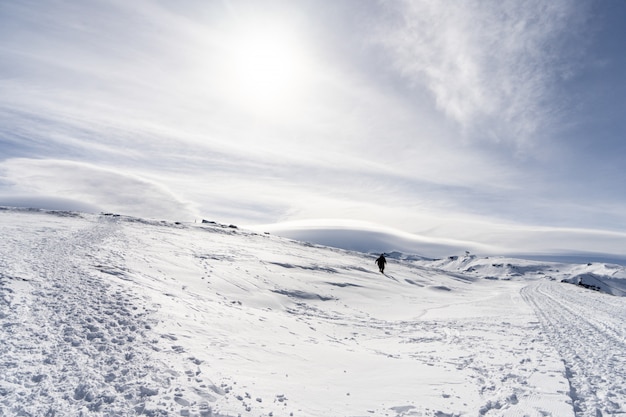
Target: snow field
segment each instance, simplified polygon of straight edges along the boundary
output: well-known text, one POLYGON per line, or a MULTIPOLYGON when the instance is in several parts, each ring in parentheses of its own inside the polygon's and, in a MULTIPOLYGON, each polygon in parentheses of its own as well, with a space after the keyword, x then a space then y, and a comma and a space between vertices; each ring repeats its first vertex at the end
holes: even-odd
MULTIPOLYGON (((0 415, 171 416, 577 416, 617 415, 626 412, 624 384, 624 297, 614 297, 558 282, 593 268, 469 257, 436 261, 389 260, 386 276, 378 272, 371 255, 333 249, 215 225, 177 224, 114 216, 11 210, 0 211, 0 343, 0 415)), ((610 267, 613 286, 619 286, 621 270, 610 267)), ((595 265, 594 274, 604 276, 595 265)))

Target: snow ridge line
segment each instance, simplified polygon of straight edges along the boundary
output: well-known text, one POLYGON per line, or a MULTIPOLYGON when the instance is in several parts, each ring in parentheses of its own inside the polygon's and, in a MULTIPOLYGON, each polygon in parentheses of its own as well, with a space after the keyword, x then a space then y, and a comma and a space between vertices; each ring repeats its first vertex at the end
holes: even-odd
POLYGON ((548 282, 539 282, 524 287, 521 292, 522 296, 535 310, 542 324, 545 333, 563 360, 565 376, 570 384, 570 395, 576 417, 593 417, 626 413, 626 358, 614 353, 623 351, 626 347, 623 330, 618 331, 626 314, 626 303, 616 297, 594 293, 571 286, 548 282), (600 321, 591 318, 598 316, 598 305, 606 320, 600 321), (595 297, 602 297, 605 302, 591 301, 595 297), (604 350, 604 346, 610 346, 609 350, 604 350))

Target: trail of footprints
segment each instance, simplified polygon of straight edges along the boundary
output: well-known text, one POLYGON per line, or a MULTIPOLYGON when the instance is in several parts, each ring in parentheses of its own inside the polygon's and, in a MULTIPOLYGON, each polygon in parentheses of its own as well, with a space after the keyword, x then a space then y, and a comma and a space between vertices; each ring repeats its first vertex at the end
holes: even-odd
MULTIPOLYGON (((37 258, 28 260, 31 273, 25 278, 6 275, 1 276, 0 320, 5 338, 0 345, 0 372, 4 375, 0 385, 0 415, 51 416, 97 413, 101 415, 120 416, 132 414, 156 416, 176 415, 213 416, 210 404, 221 391, 210 384, 206 384, 195 374, 198 384, 193 393, 188 393, 176 385, 177 379, 191 377, 175 370, 161 358, 186 354, 171 338, 159 337, 155 330, 156 322, 152 314, 158 308, 115 281, 115 277, 103 275, 101 268, 87 268, 88 262, 72 262, 87 248, 108 237, 97 227, 66 238, 40 240, 36 249, 37 258), (27 287, 14 292, 10 287, 18 282, 27 287), (192 397, 203 401, 187 399, 192 397)), ((104 252, 97 265, 111 265, 114 270, 121 271, 113 253, 104 252)), ((188 358, 189 368, 200 365, 194 358, 188 358)))

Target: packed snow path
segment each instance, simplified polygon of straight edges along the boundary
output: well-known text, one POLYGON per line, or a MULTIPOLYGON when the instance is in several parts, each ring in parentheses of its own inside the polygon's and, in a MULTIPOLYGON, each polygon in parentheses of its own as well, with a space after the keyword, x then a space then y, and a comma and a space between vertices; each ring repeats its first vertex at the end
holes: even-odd
POLYGON ((558 281, 585 273, 607 270, 614 286, 624 272, 617 267, 552 265, 518 260, 481 259, 469 257, 435 261, 389 260, 386 276, 379 273, 370 255, 316 246, 216 225, 186 225, 113 216, 0 210, 0 416, 77 416, 304 417, 332 416, 441 417, 590 417, 626 415, 624 322, 626 298, 602 294, 558 281))
POLYGON ((570 383, 570 393, 574 406, 575 416, 580 417, 588 417, 626 415, 626 326, 626 305, 624 297, 613 297, 583 289, 579 287, 552 282, 541 281, 522 288, 522 294, 525 300, 534 307, 541 321, 544 332, 563 360, 567 377, 570 383))

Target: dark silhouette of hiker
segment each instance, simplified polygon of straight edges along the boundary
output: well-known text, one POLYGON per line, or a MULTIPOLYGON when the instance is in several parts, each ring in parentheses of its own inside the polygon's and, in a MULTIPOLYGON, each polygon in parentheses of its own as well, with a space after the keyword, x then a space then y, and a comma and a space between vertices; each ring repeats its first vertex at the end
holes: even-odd
POLYGON ((384 254, 382 254, 376 259, 375 263, 378 265, 380 272, 384 274, 384 270, 386 263, 387 262, 385 257, 384 254))

